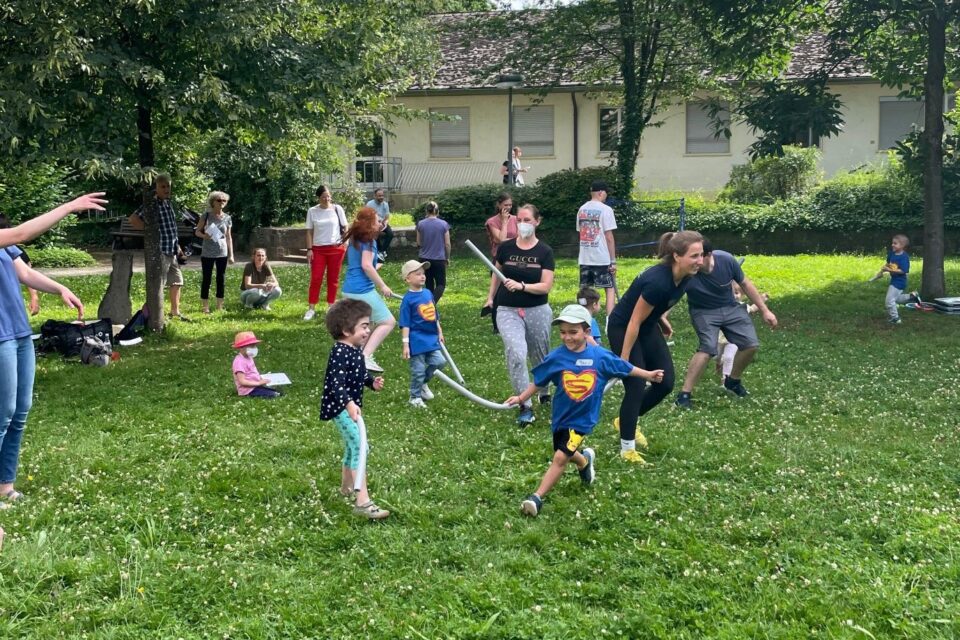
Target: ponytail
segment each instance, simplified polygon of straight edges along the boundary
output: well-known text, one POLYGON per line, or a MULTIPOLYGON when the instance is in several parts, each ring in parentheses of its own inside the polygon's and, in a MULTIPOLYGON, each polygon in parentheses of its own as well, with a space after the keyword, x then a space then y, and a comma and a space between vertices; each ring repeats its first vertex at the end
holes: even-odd
POLYGON ((665 264, 673 265, 674 261, 674 254, 685 255, 692 244, 697 243, 703 243, 703 237, 700 233, 693 231, 680 231, 678 232, 666 232, 660 237, 657 257, 665 264))

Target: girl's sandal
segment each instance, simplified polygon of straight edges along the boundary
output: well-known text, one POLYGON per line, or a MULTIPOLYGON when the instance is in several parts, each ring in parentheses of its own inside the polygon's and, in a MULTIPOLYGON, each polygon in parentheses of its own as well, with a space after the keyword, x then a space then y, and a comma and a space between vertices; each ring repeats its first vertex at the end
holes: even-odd
POLYGON ((353 510, 354 514, 365 517, 371 520, 378 520, 386 518, 390 515, 390 512, 377 506, 372 500, 363 505, 356 505, 353 510))
POLYGON ((350 489, 338 488, 338 492, 341 497, 346 498, 353 498, 355 494, 354 490, 350 489))
POLYGON ((13 503, 23 498, 23 494, 19 492, 14 489, 10 489, 10 490, 1 494, 0 493, 0 497, 7 502, 13 503))

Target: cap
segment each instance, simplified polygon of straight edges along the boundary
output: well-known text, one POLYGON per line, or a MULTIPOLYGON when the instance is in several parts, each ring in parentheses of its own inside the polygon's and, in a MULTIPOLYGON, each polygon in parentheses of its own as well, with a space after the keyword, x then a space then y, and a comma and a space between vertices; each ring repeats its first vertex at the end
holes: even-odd
POLYGON ((401 268, 401 274, 404 279, 411 273, 419 269, 426 269, 430 267, 430 262, 426 261, 420 262, 416 260, 409 260, 403 264, 401 268))
POLYGON ((586 308, 578 304, 572 304, 565 306, 558 316, 553 320, 552 324, 557 324, 563 322, 573 324, 591 324, 591 317, 586 308))
POLYGON ((608 187, 606 182, 602 180, 596 180, 591 183, 590 191, 593 192, 608 191, 608 187))
POLYGON ((260 343, 253 332, 249 331, 243 331, 236 334, 235 339, 233 344, 233 348, 241 348, 260 343))

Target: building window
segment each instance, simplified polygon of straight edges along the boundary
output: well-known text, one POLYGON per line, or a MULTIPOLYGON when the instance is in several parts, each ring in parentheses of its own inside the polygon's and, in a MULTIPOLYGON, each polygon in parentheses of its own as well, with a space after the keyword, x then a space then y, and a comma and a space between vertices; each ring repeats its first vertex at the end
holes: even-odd
POLYGON ((923 127, 924 111, 922 100, 902 99, 895 97, 881 97, 879 104, 879 119, 880 123, 879 132, 878 149, 883 150, 891 148, 913 131, 923 127))
MULTIPOLYGON (((716 135, 709 113, 704 103, 695 101, 687 101, 686 106, 686 154, 725 154, 730 152, 729 139, 722 135, 716 135)), ((716 116, 729 126, 730 116, 728 107, 725 102, 724 107, 716 116)))
POLYGON ((622 124, 623 111, 622 107, 600 107, 599 114, 599 153, 613 153, 617 150, 622 124))
POLYGON ((520 147, 525 156, 554 156, 554 111, 553 106, 542 106, 515 107, 513 115, 513 137, 514 145, 520 147))
POLYGON ((441 109, 430 109, 431 114, 456 117, 457 119, 434 120, 430 121, 430 157, 435 158, 470 158, 470 120, 468 107, 449 107, 441 109))

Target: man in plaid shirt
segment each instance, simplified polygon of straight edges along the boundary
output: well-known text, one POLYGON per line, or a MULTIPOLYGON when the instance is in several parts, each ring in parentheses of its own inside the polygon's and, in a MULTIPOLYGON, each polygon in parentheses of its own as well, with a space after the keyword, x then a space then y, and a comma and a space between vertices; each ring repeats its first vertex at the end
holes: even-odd
MULTIPOLYGON (((169 287, 170 309, 170 316, 182 318, 179 307, 181 290, 183 283, 183 277, 177 258, 183 252, 179 246, 176 216, 170 199, 171 195, 172 181, 169 174, 162 173, 156 176, 155 185, 157 203, 161 261, 161 274, 165 279, 165 284, 169 287)), ((143 230, 144 226, 144 213, 142 205, 130 219, 131 225, 135 228, 143 230)))

